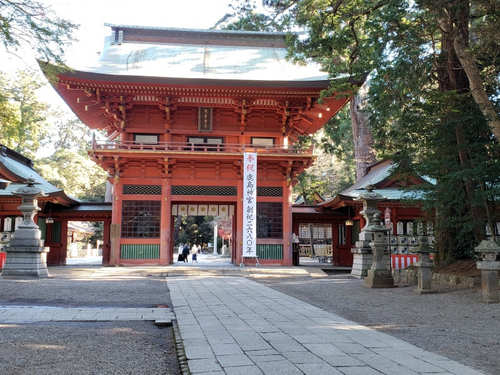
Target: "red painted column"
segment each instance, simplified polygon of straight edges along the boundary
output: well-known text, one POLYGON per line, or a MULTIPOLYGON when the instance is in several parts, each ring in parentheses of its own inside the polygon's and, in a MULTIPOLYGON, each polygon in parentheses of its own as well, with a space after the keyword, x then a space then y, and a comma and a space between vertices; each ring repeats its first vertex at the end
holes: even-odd
POLYGON ((120 247, 121 227, 122 205, 122 185, 121 181, 116 178, 114 183, 113 196, 112 212, 111 233, 110 239, 111 243, 111 247, 110 262, 111 265, 118 265, 120 262, 120 247))
POLYGON ((397 215, 397 210, 394 206, 392 209, 391 207, 391 219, 393 226, 393 233, 391 233, 395 236, 397 236, 397 224, 398 220, 397 215))
POLYGON ((236 214, 235 218, 236 222, 236 235, 234 236, 236 241, 236 253, 235 262, 238 266, 242 261, 242 250, 243 218, 243 177, 241 177, 237 184, 237 193, 236 214))
POLYGON ((167 179, 162 179, 162 197, 161 212, 160 235, 160 265, 167 265, 172 263, 171 231, 171 208, 170 191, 170 187, 167 179))
POLYGON ((102 264, 105 265, 109 265, 110 263, 110 252, 111 248, 110 239, 110 231, 111 221, 107 219, 108 220, 104 220, 103 231, 103 235, 102 260, 102 264))
POLYGON ((292 256, 292 248, 291 244, 292 230, 292 222, 291 199, 291 189, 286 180, 283 184, 283 198, 282 202, 283 230, 283 257, 282 264, 286 266, 291 266, 293 261, 292 256))

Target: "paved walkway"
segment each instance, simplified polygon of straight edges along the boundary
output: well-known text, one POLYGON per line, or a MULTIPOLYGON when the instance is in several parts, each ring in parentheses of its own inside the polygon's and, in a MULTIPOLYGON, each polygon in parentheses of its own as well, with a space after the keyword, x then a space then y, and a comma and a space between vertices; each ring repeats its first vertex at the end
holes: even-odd
POLYGON ((180 277, 167 279, 175 314, 177 318, 191 373, 211 375, 221 374, 234 375, 268 374, 273 375, 287 374, 336 375, 395 375, 436 374, 475 375, 479 372, 443 357, 423 350, 401 340, 347 320, 245 278, 244 277, 180 277))
POLYGON ((230 257, 223 257, 220 255, 215 255, 212 253, 202 254, 197 254, 197 261, 195 262, 192 261, 192 253, 188 257, 188 262, 178 262, 178 253, 173 253, 173 257, 174 263, 171 265, 174 267, 178 266, 205 267, 223 267, 232 266, 230 257))
POLYGON ((172 320, 173 315, 169 308, 106 308, 84 307, 71 308, 67 307, 33 306, 0 306, 0 323, 23 323, 46 322, 81 321, 154 321, 158 324, 166 324, 172 320))

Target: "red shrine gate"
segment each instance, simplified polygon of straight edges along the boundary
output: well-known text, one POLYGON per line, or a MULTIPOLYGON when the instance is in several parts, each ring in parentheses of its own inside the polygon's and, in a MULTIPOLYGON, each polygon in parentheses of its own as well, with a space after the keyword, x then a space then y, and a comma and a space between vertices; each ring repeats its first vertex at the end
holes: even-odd
POLYGON ((292 226, 291 190, 298 174, 313 162, 312 149, 303 149, 295 145, 299 137, 317 131, 347 102, 348 98, 325 98, 319 103, 320 92, 329 86, 328 78, 315 68, 298 67, 285 60, 286 51, 283 34, 162 29, 111 25, 113 33, 103 54, 100 67, 92 70, 61 73, 54 87, 80 119, 90 127, 107 133, 108 141, 94 141, 90 156, 109 173, 113 189, 110 264, 170 264, 173 260, 172 209, 184 205, 234 207, 233 263, 242 263, 243 175, 243 153, 257 152, 257 254, 261 263, 292 264, 291 243, 292 226))

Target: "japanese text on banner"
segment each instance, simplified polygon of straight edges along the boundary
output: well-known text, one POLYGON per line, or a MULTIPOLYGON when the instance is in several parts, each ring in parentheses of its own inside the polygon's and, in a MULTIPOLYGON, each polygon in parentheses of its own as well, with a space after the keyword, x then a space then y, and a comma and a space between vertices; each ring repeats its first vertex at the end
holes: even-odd
POLYGON ((257 153, 244 153, 244 174, 243 197, 243 257, 256 257, 256 210, 257 176, 257 153))

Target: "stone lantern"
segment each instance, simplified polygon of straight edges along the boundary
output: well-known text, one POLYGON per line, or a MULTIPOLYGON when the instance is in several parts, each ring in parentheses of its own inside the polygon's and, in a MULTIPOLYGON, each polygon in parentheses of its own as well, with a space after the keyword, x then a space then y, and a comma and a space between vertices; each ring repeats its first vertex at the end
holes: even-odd
POLYGON ((382 225, 381 214, 377 207, 377 203, 385 199, 383 196, 373 191, 373 186, 368 186, 364 192, 360 194, 357 200, 363 201, 363 209, 361 213, 365 219, 366 223, 359 235, 359 239, 356 243, 356 246, 351 251, 354 257, 352 275, 359 277, 366 276, 365 281, 365 285, 369 287, 393 287, 393 281, 392 276, 389 270, 389 260, 386 253, 386 228, 382 225))
POLYGON ((44 195, 40 189, 34 186, 35 182, 32 180, 27 180, 27 186, 23 186, 14 191, 14 195, 21 197, 22 202, 18 209, 23 213, 23 220, 16 230, 6 250, 7 254, 6 261, 3 269, 2 276, 8 278, 44 278, 48 277, 48 272, 46 262, 46 251, 43 246, 43 242, 39 228, 33 220, 36 212, 40 210, 37 204, 37 198, 44 195))
POLYGON ((369 229, 373 233, 373 238, 370 244, 373 256, 372 264, 364 280, 365 286, 372 288, 387 288, 394 287, 394 282, 390 268, 389 270, 390 258, 387 250, 386 229, 382 224, 380 211, 373 213, 373 214, 369 229))
POLYGON ((428 237, 423 235, 419 237, 419 246, 417 251, 416 251, 419 255, 419 259, 416 265, 417 266, 418 284, 417 288, 415 290, 416 293, 421 294, 425 294, 432 293, 432 272, 433 262, 430 258, 430 254, 434 251, 430 247, 428 241, 428 237))
POLYGON ((384 199, 384 197, 377 193, 373 192, 373 186, 369 185, 366 190, 367 191, 362 192, 356 200, 363 202, 363 210, 360 212, 365 219, 366 223, 359 234, 359 240, 355 242, 355 247, 351 249, 353 256, 353 265, 351 273, 352 276, 360 278, 366 277, 368 273, 368 269, 371 267, 373 258, 372 249, 370 244, 374 237, 373 227, 376 214, 380 215, 380 212, 377 207, 378 202, 384 199))
POLYGON ((477 267, 481 272, 482 300, 486 303, 496 303, 500 302, 500 298, 498 288, 498 279, 497 274, 500 269, 500 246, 493 240, 484 240, 475 248, 475 252, 479 253, 482 260, 477 262, 477 267))

